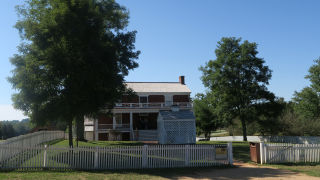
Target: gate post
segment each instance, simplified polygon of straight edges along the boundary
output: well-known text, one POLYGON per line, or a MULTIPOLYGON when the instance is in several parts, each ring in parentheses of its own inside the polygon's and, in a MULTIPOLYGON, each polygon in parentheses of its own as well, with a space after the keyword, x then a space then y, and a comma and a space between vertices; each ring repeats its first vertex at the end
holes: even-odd
POLYGON ((233 163, 233 157, 232 146, 232 142, 228 142, 228 147, 227 145, 228 153, 228 161, 229 165, 232 165, 233 163))
POLYGON ((143 147, 142 154, 142 167, 145 168, 146 168, 148 163, 147 160, 148 160, 147 157, 147 151, 148 145, 144 145, 143 147))
POLYGON ((94 153, 94 169, 98 169, 99 165, 98 161, 99 163, 98 159, 99 161, 98 154, 99 156, 98 147, 96 147, 94 153))
POLYGON ((186 145, 184 146, 185 152, 185 166, 189 166, 189 153, 190 145, 186 145))
POLYGON ((264 146, 264 142, 260 142, 260 164, 263 164, 265 160, 264 156, 265 152, 264 146))
POLYGON ((46 168, 47 164, 47 145, 44 145, 44 155, 43 159, 44 159, 43 163, 43 167, 46 168))

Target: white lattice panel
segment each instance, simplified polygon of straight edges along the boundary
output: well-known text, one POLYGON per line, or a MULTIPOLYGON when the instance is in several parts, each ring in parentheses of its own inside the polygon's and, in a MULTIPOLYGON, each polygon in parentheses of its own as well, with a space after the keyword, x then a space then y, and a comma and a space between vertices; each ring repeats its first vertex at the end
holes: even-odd
POLYGON ((170 120, 168 121, 162 121, 162 127, 160 131, 160 137, 163 136, 160 139, 160 143, 165 144, 188 144, 195 143, 196 138, 195 125, 195 121, 193 120, 188 121, 184 120, 170 120))

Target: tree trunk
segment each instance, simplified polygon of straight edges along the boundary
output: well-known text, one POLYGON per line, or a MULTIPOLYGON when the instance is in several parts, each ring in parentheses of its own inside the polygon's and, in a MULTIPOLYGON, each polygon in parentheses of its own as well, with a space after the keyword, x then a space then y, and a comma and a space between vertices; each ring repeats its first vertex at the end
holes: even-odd
POLYGON ((76 120, 76 129, 77 137, 77 141, 82 141, 86 140, 84 138, 84 116, 81 115, 77 117, 76 120))
POLYGON ((205 139, 209 139, 210 141, 210 138, 211 132, 205 132, 204 136, 205 134, 205 139))
POLYGON ((73 143, 72 130, 72 118, 69 118, 68 126, 69 130, 69 134, 68 132, 69 138, 69 147, 73 147, 73 143))
POLYGON ((243 136, 243 141, 247 141, 247 133, 246 126, 246 122, 244 118, 245 117, 240 117, 241 122, 242 126, 243 136))

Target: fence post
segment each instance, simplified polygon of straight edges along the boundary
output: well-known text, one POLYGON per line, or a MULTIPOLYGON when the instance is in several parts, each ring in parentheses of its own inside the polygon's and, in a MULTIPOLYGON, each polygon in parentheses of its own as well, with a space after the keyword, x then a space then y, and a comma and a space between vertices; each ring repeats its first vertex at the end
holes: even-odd
POLYGON ((142 167, 145 168, 146 168, 148 163, 147 160, 147 151, 148 145, 144 145, 143 147, 142 156, 142 167))
POLYGON ((260 164, 263 164, 264 162, 264 152, 265 154, 264 149, 264 142, 260 142, 260 164))
POLYGON ((186 145, 184 146, 185 150, 185 166, 189 166, 189 153, 190 145, 186 145))
POLYGON ((228 142, 228 147, 227 145, 228 151, 228 161, 229 165, 232 165, 233 163, 233 157, 232 146, 232 142, 228 142))
POLYGON ((94 153, 94 169, 98 169, 99 163, 98 165, 99 160, 98 162, 99 159, 98 156, 99 158, 98 154, 99 155, 98 151, 98 147, 96 147, 94 153))
POLYGON ((43 159, 44 159, 43 163, 43 167, 46 168, 47 164, 47 145, 44 145, 44 155, 43 159))

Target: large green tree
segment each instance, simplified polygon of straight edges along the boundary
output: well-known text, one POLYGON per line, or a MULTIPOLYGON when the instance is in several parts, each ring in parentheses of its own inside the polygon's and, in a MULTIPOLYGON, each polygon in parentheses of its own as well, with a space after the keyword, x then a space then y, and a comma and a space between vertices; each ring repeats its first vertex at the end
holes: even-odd
POLYGON ((17 8, 20 18, 15 27, 19 30, 23 43, 18 47, 19 53, 10 59, 15 68, 9 80, 17 91, 13 96, 14 107, 24 111, 34 122, 41 123, 60 120, 68 122, 69 132, 69 145, 72 146, 72 120, 78 117, 94 115, 103 108, 111 108, 127 89, 124 84, 124 78, 128 72, 138 66, 136 60, 139 54, 134 45, 136 31, 126 31, 129 16, 127 10, 113 0, 26 0, 25 4, 17 8))
POLYGON ((305 78, 310 80, 311 84, 310 87, 306 87, 299 92, 295 92, 293 99, 292 99, 295 104, 295 108, 296 112, 305 118, 310 119, 312 119, 320 117, 320 59, 316 59, 318 60, 314 60, 315 64, 310 67, 308 75, 305 78))
POLYGON ((300 92, 295 92, 293 99, 292 97, 294 111, 297 116, 297 129, 300 130, 295 132, 301 135, 319 135, 320 121, 319 122, 320 116, 320 59, 315 59, 315 64, 310 67, 308 75, 307 74, 306 79, 310 79, 311 85, 308 87, 303 88, 300 92))
POLYGON ((215 51, 216 56, 216 60, 211 60, 204 66, 199 69, 203 72, 202 80, 205 86, 219 98, 216 99, 218 107, 222 107, 223 114, 231 115, 235 118, 239 118, 241 122, 244 142, 247 140, 247 121, 254 120, 252 116, 252 112, 256 111, 257 105, 273 101, 275 97, 274 94, 268 91, 266 86, 267 86, 271 77, 271 71, 268 66, 264 65, 265 61, 261 58, 257 57, 258 52, 256 43, 251 43, 247 41, 241 42, 240 38, 230 37, 232 38, 223 38, 218 43, 218 45, 215 51))

